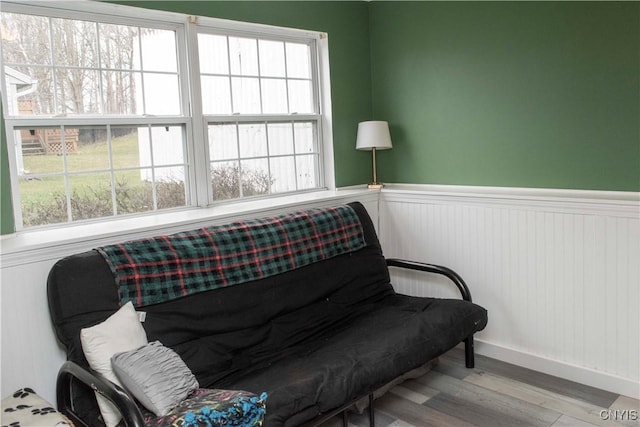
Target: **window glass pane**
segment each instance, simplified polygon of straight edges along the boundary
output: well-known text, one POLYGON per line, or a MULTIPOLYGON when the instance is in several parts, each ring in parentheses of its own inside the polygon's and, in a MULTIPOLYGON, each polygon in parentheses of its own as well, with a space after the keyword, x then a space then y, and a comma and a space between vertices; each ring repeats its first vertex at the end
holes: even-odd
POLYGON ((233 113, 248 114, 258 114, 261 112, 260 103, 260 99, 259 80, 256 78, 241 78, 233 77, 232 80, 233 108, 233 113))
POLYGON ((316 165, 317 159, 317 155, 306 155, 302 156, 296 156, 296 168, 297 190, 310 189, 318 187, 317 180, 316 165))
POLYGON ((310 65, 310 49, 308 45, 296 43, 286 43, 287 69, 287 76, 291 78, 300 78, 307 79, 311 78, 310 65))
POLYGON ((229 37, 229 51, 231 70, 231 74, 247 76, 258 76, 258 66, 257 43, 256 39, 229 37))
POLYGON ((261 79, 263 113, 268 114, 284 114, 288 112, 286 85, 285 80, 275 79, 261 79))
POLYGON ((241 161, 242 181, 242 195, 245 197, 264 194, 268 194, 270 181, 267 159, 256 159, 250 160, 241 161))
POLYGON ((296 191, 296 177, 294 159, 293 157, 279 157, 270 159, 270 164, 272 180, 272 193, 276 193, 292 191, 296 191))
POLYGON ((294 123, 295 148, 295 152, 299 154, 302 153, 310 153, 315 152, 314 145, 314 128, 312 123, 304 122, 302 123, 294 123))
POLYGON ((276 41, 259 40, 260 76, 277 77, 285 77, 285 56, 284 43, 276 41))
POLYGON ((19 64, 51 64, 51 57, 49 25, 49 19, 44 17, 2 12, 1 17, 1 33, 3 47, 2 52, 3 58, 6 63, 19 64))
POLYGON ((201 73, 216 74, 229 74, 229 63, 227 43, 227 37, 225 36, 205 34, 198 34, 199 61, 201 73))
POLYGON ((144 127, 111 127, 111 145, 113 165, 114 169, 133 168, 141 167, 141 153, 146 153, 147 156, 145 164, 149 164, 150 141, 148 128, 144 127))
POLYGON ((43 177, 36 180, 27 177, 19 179, 19 188, 21 200, 22 218, 24 226, 26 227, 67 222, 68 218, 67 213, 67 203, 64 176, 57 176, 43 177))
POLYGON ((153 195, 151 175, 150 169, 132 170, 120 171, 115 173, 115 191, 117 210, 118 215, 144 212, 153 210, 153 195))
POLYGON ((267 156, 267 144, 266 133, 264 124, 246 124, 246 125, 238 125, 239 133, 240 157, 245 158, 267 156))
POLYGON ((71 203, 72 219, 77 220, 99 218, 113 215, 112 193, 111 184, 111 178, 109 173, 98 173, 96 174, 82 174, 69 176, 70 195, 71 203))
POLYGON ((239 198, 240 194, 239 163, 236 160, 231 162, 220 162, 212 163, 211 168, 211 176, 212 188, 214 196, 214 200, 221 200, 239 198))
MULTIPOLYGON (((163 127, 153 126, 151 130, 153 161, 154 166, 173 165, 184 163, 184 146, 182 126, 161 126, 163 127)), ((180 176, 180 180, 184 180, 184 176, 180 176)), ((177 176, 172 174, 172 179, 177 176)), ((164 170, 169 170, 173 168, 167 168, 164 170)))
POLYGON ((311 81, 305 80, 288 80, 289 90, 289 108, 291 113, 313 113, 314 111, 311 81))
POLYGON ((97 31, 95 22, 82 21, 78 20, 52 18, 51 23, 53 46, 53 54, 55 65, 82 67, 98 67, 97 31))
POLYGON ((133 72, 107 71, 102 73, 103 78, 102 83, 102 99, 104 104, 103 111, 107 114, 121 114, 128 115, 142 114, 142 103, 139 95, 139 91, 142 85, 140 72, 133 72))
POLYGON ((187 204, 185 184, 184 178, 186 170, 182 167, 171 167, 169 168, 158 168, 156 171, 156 186, 157 208, 162 209, 178 207, 182 207, 187 204))
POLYGON ((148 71, 156 71, 177 72, 177 63, 175 33, 174 31, 148 28, 141 28, 142 62, 142 69, 148 71))
POLYGON ((100 47, 101 68, 124 70, 140 70, 140 45, 138 37, 140 28, 131 26, 98 23, 100 47))
POLYGON ((56 94, 58 113, 67 114, 100 114, 99 73, 97 70, 91 70, 76 68, 61 68, 56 70, 56 94))
POLYGON ((293 140, 292 123, 272 123, 268 125, 269 154, 272 156, 275 155, 293 154, 293 140))
POLYGON ((238 143, 237 128, 235 124, 219 124, 217 125, 211 125, 208 127, 209 149, 210 160, 238 159, 238 143))
POLYGON ((60 143, 52 151, 48 144, 46 135, 57 128, 34 128, 30 129, 15 130, 14 135, 14 141, 16 145, 16 157, 18 174, 28 180, 40 174, 62 172, 64 167, 63 159, 60 155, 60 143))
MULTIPOLYGON (((102 170, 108 170, 110 166, 109 155, 109 147, 106 127, 92 128, 75 128, 65 127, 64 136, 66 147, 66 153, 67 169, 72 172, 79 171, 102 170)), ((58 128, 45 131, 45 137, 56 142, 56 148, 60 145, 57 141, 61 140, 61 132, 58 128)))
POLYGON ((231 114, 231 95, 229 79, 228 77, 206 76, 202 76, 201 81, 201 85, 203 109, 204 114, 231 114))
POLYGON ((143 73, 144 80, 145 108, 147 114, 158 115, 179 115, 181 110, 179 88, 177 75, 173 75, 149 73, 143 73))

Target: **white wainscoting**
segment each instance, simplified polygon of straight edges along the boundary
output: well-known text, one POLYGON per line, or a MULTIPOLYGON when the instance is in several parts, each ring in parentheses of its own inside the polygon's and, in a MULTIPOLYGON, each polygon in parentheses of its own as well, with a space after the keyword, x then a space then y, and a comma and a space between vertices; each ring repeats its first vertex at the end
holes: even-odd
MULTIPOLYGON (((1 393, 4 397, 19 387, 31 386, 49 400, 55 402, 55 378, 64 355, 51 326, 46 298, 46 277, 51 266, 61 257, 121 240, 170 233, 242 218, 275 214, 298 208, 328 205, 356 200, 362 201, 378 227, 385 255, 447 265, 459 271, 467 281, 475 301, 489 309, 489 326, 477 336, 477 353, 638 398, 640 332, 640 236, 638 193, 575 192, 510 189, 389 185, 382 192, 352 189, 331 194, 288 199, 273 206, 257 203, 240 211, 231 207, 177 215, 175 221, 144 220, 144 227, 134 221, 125 228, 120 222, 107 223, 108 232, 89 233, 61 239, 43 232, 3 238, 0 276, 1 332, 1 393)), ((399 291, 413 294, 458 297, 444 281, 433 278, 425 288, 423 275, 404 274, 394 268, 392 275, 399 291)))
POLYGON ((142 219, 143 226, 135 219, 85 227, 82 236, 70 236, 56 241, 48 231, 26 233, 2 238, 2 263, 0 272, 1 336, 1 393, 3 398, 21 387, 31 387, 48 400, 55 403, 55 383, 58 370, 65 359, 65 352, 57 341, 50 319, 46 293, 46 282, 49 271, 53 264, 62 257, 119 241, 189 230, 205 225, 220 224, 235 220, 277 214, 298 209, 333 205, 357 200, 363 203, 375 223, 378 223, 378 209, 379 193, 375 191, 351 189, 297 196, 272 200, 245 203, 242 207, 223 207, 186 212, 168 215, 174 220, 142 219), (97 234, 85 232, 92 227, 101 227, 111 231, 97 234))
MULTIPOLYGON (((638 193, 431 186, 389 185, 380 194, 379 235, 386 256, 446 265, 458 271, 467 282, 474 300, 488 310, 489 320, 487 328, 476 336, 478 353, 575 381, 633 397, 640 398, 640 199, 638 193)), ((417 295, 457 296, 454 288, 435 278, 424 285, 425 273, 408 274, 393 268, 394 285, 399 292, 417 295)))

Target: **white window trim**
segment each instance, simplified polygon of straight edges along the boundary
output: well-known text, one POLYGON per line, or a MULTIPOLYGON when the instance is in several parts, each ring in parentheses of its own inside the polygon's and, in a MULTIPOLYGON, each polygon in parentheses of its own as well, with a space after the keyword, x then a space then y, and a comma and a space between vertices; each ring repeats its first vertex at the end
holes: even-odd
MULTIPOLYGON (((213 196, 208 182, 209 166, 205 116, 203 116, 200 98, 199 68, 197 57, 197 26, 215 27, 218 31, 263 37, 315 40, 316 50, 313 60, 317 82, 314 89, 319 111, 314 117, 320 116, 318 122, 319 162, 322 169, 319 175, 319 188, 298 193, 329 190, 336 190, 333 149, 328 34, 320 32, 207 17, 197 17, 184 14, 83 0, 53 2, 32 0, 27 3, 13 0, 3 0, 3 11, 30 14, 42 14, 46 10, 46 16, 96 20, 96 15, 100 15, 97 20, 125 25, 141 25, 141 20, 150 26, 175 30, 177 35, 176 44, 187 48, 178 48, 179 72, 183 77, 180 88, 183 92, 181 117, 172 116, 162 117, 117 116, 118 124, 180 123, 185 125, 187 163, 190 170, 186 178, 188 182, 190 205, 178 210, 189 210, 212 205, 213 196)), ((23 230, 21 206, 13 131, 7 133, 6 138, 9 161, 14 218, 17 232, 23 230)), ((55 117, 55 125, 114 124, 113 118, 100 116, 84 116, 75 118, 55 117)), ((63 229, 82 223, 105 223, 122 217, 117 216, 32 227, 27 230, 45 228, 63 229)), ((30 125, 52 125, 51 116, 28 120, 30 125)), ((21 117, 4 118, 8 128, 21 125, 21 117)), ((0 73, 3 77, 0 82, 3 102, 7 106, 4 73, 0 73)), ((162 214, 158 211, 127 215, 147 217, 162 214)), ((282 196, 278 194, 260 196, 265 199, 282 196)), ((235 204, 242 203, 242 198, 227 201, 235 204)), ((4 66, 0 54, 0 66, 4 66)), ((226 203, 216 201, 216 205, 226 203)))

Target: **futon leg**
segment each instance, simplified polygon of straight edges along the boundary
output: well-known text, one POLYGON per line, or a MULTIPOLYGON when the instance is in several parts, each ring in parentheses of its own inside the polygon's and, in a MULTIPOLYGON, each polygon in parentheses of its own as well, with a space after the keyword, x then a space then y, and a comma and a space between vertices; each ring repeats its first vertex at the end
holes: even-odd
POLYGON ((348 414, 346 408, 342 413, 342 426, 344 427, 348 427, 348 414))
POLYGON ((471 335, 471 336, 464 340, 465 346, 465 363, 467 368, 474 368, 475 364, 474 357, 474 348, 473 335, 471 335))
POLYGON ((369 415, 370 427, 374 427, 375 426, 374 413, 374 396, 372 392, 368 397, 369 397, 369 415))

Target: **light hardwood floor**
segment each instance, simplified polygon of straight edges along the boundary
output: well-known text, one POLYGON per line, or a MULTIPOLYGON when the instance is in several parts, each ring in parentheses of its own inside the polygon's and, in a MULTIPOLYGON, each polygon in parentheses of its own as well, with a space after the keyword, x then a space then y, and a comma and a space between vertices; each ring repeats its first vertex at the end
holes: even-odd
MULTIPOLYGON (((375 427, 477 426, 490 427, 538 426, 569 427, 596 426, 640 426, 640 401, 485 357, 476 354, 476 369, 464 368, 464 352, 459 349, 454 349, 439 358, 439 363, 429 372, 421 377, 400 384, 375 401, 375 427), (617 414, 618 420, 613 419, 617 414)), ((355 427, 369 426, 366 410, 364 415, 349 413, 349 425, 355 427)), ((340 417, 325 422, 321 427, 337 427, 342 426, 340 417)))

